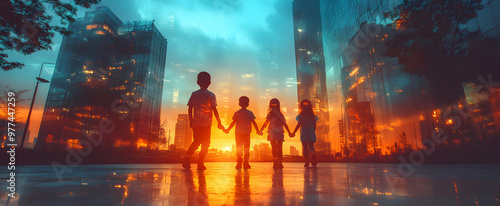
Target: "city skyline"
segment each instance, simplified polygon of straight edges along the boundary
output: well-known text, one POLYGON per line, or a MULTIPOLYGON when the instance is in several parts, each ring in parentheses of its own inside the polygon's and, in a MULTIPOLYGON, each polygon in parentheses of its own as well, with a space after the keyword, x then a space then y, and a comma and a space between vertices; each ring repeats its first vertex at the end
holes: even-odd
MULTIPOLYGON (((221 115, 223 121, 229 124, 232 113, 238 109, 237 98, 243 95, 250 96, 250 107, 256 114, 258 123, 262 125, 269 98, 278 97, 288 112, 284 114, 289 118, 291 124, 295 124, 296 94, 295 66, 293 60, 293 28, 290 8, 291 2, 281 1, 265 1, 243 2, 228 7, 232 9, 222 9, 215 4, 194 1, 189 3, 171 2, 160 3, 154 2, 140 2, 132 1, 120 3, 116 2, 105 2, 87 9, 78 9, 77 17, 82 17, 86 11, 91 11, 100 6, 108 6, 122 21, 154 20, 156 25, 169 41, 164 87, 161 122, 168 121, 166 133, 170 130, 174 133, 177 114, 187 112, 186 102, 192 91, 197 89, 195 78, 197 72, 205 70, 213 74, 213 84, 210 89, 218 96, 219 110, 225 110, 225 114, 221 115), (229 79, 234 83, 249 82, 250 86, 242 85, 238 91, 226 94, 227 84, 219 85, 229 79), (143 12, 153 4, 161 12, 143 12), (270 71, 270 67, 275 71, 266 76, 258 73, 270 71), (201 23, 209 19, 213 22, 209 24, 201 23), (255 8, 265 8, 255 13, 255 8), (214 74, 229 74, 223 77, 214 74), (256 85, 261 85, 252 89, 256 85)), ((40 51, 27 58, 17 53, 9 53, 9 59, 22 61, 27 65, 21 70, 14 70, 5 73, 5 84, 19 90, 32 88, 27 80, 35 71, 39 71, 41 62, 55 62, 62 39, 60 35, 55 35, 53 51, 40 51)), ((31 134, 28 142, 32 142, 39 129, 43 107, 49 85, 40 85, 30 125, 31 134)), ((234 141, 234 136, 216 132, 213 138, 213 146, 222 149, 234 141)), ((42 77, 51 80, 53 65, 44 65, 42 77)), ((256 142, 265 142, 265 136, 255 136, 256 142)), ((297 147, 299 143, 297 139, 289 139, 286 144, 293 142, 297 147)), ((25 97, 30 97, 29 91, 25 97)))

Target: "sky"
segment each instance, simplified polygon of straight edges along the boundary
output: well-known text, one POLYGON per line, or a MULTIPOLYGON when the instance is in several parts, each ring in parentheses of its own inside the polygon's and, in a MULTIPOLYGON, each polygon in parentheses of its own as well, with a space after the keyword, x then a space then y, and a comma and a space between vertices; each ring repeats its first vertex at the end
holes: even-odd
MULTIPOLYGON (((226 127, 230 124, 232 114, 239 109, 238 97, 246 94, 250 99, 250 105, 248 109, 253 111, 260 127, 264 120, 268 103, 271 98, 278 98, 290 127, 294 127, 296 123, 295 118, 297 114, 297 96, 293 34, 293 24, 291 0, 167 0, 160 1, 146 0, 104 0, 87 10, 93 10, 99 6, 108 6, 122 21, 155 20, 155 24, 168 41, 161 120, 167 122, 166 130, 171 132, 171 144, 174 140, 175 124, 179 113, 187 113, 187 102, 192 92, 198 89, 196 78, 197 72, 206 71, 212 74, 212 84, 209 89, 216 94, 223 123, 226 127)), ((61 35, 56 35, 51 51, 40 51, 28 56, 9 51, 9 60, 22 62, 26 65, 22 70, 0 71, 0 85, 9 87, 15 90, 30 89, 23 98, 31 98, 36 83, 35 78, 38 74, 42 62, 55 63, 62 39, 61 35)), ((48 90, 50 84, 40 84, 32 117, 30 141, 37 135, 48 90)), ((229 148, 234 144, 234 133, 226 134, 213 128, 212 139, 212 147, 220 149, 229 148)), ((285 137, 284 152, 288 154, 290 145, 300 148, 299 138, 289 139, 285 137)), ((50 80, 55 65, 45 64, 41 77, 50 80)), ((266 136, 252 135, 252 144, 267 143, 266 136)), ((79 8, 77 17, 83 17, 87 9, 79 8)), ((20 121, 25 121, 26 109, 21 111, 20 121)), ((58 23, 56 18, 53 23, 58 23)), ((25 107, 29 106, 27 101, 25 107)))

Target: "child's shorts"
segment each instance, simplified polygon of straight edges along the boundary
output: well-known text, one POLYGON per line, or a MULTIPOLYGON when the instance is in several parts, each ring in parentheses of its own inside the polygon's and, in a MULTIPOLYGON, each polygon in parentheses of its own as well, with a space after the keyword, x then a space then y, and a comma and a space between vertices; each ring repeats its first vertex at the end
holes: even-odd
POLYGON ((315 130, 313 129, 302 129, 301 131, 300 140, 303 142, 308 141, 312 142, 316 142, 316 137, 315 130))
POLYGON ((282 132, 277 132, 269 131, 268 134, 267 140, 270 141, 284 141, 284 133, 282 132))

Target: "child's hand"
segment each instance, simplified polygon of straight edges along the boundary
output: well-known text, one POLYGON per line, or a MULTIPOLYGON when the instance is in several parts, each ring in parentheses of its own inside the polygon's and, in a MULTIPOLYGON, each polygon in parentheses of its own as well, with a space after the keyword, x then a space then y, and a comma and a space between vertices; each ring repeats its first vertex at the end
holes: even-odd
POLYGON ((258 131, 257 134, 261 136, 263 135, 263 132, 262 131, 258 131))
POLYGON ((295 133, 289 133, 289 135, 292 139, 295 135, 295 133))
POLYGON ((223 131, 226 135, 227 134, 229 133, 229 129, 223 129, 223 131))
POLYGON ((221 124, 219 122, 218 127, 218 129, 225 130, 225 127, 221 124))

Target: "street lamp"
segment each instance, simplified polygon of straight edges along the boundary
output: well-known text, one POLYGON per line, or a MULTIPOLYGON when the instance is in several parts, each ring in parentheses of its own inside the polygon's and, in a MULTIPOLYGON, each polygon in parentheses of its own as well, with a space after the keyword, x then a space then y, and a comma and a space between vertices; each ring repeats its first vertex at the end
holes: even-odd
POLYGON ((29 124, 30 118, 34 104, 37 92, 38 86, 40 82, 45 83, 49 83, 49 81, 45 79, 41 78, 41 75, 44 64, 53 64, 55 63, 43 62, 40 69, 39 75, 40 76, 36 77, 37 81, 30 107, 26 122, 22 138, 21 139, 20 148, 22 149, 23 147, 26 134, 29 127, 29 124))

